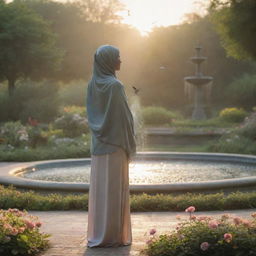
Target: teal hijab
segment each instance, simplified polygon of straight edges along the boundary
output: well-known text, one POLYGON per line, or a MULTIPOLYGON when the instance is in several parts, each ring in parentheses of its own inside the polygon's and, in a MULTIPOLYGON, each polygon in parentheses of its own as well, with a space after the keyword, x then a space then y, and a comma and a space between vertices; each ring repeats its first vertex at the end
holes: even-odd
POLYGON ((129 158, 136 150, 133 119, 131 112, 128 105, 123 84, 116 78, 115 69, 119 55, 119 50, 115 47, 109 45, 105 45, 98 48, 94 56, 93 76, 88 85, 87 94, 87 109, 88 121, 92 134, 92 138, 91 153, 97 155, 111 153, 115 151, 120 147, 124 149, 129 158))

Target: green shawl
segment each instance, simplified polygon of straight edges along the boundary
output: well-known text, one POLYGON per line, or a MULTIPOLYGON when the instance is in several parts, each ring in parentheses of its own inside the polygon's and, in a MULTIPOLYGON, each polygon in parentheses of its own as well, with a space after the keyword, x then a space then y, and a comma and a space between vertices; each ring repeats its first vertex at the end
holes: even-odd
POLYGON ((120 147, 124 149, 129 158, 136 150, 136 146, 135 142, 133 118, 128 105, 123 85, 116 77, 115 72, 115 68, 119 54, 119 50, 113 46, 106 45, 99 47, 94 56, 94 66, 92 78, 88 85, 87 94, 87 109, 88 121, 92 134, 92 143, 91 148, 92 154, 105 154, 114 152, 120 147))

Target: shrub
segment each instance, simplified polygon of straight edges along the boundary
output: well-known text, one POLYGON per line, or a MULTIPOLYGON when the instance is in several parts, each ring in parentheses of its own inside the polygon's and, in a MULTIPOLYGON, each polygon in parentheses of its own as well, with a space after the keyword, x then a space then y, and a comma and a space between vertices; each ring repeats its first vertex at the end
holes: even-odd
POLYGON ((63 105, 74 105, 83 106, 84 108, 85 104, 86 92, 87 82, 82 80, 76 80, 72 81, 70 83, 61 85, 59 92, 60 99, 63 105))
MULTIPOLYGON (((174 196, 171 194, 162 194, 150 195, 145 193, 141 194, 133 194, 130 196, 131 208, 131 212, 164 211, 181 211, 188 205, 193 204, 199 211, 208 210, 218 210, 241 209, 256 208, 256 192, 249 192, 244 193, 240 192, 234 192, 228 195, 224 195, 224 193, 209 194, 189 193, 174 196)), ((0 185, 0 208, 4 209, 13 208, 32 210, 88 210, 88 193, 83 193, 79 195, 70 194, 66 195, 60 194, 40 194, 33 191, 21 192, 11 187, 4 187, 0 185)))
POLYGON ((28 133, 26 127, 22 125, 20 121, 16 121, 18 122, 7 122, 1 127, 0 131, 0 135, 3 139, 4 143, 13 147, 17 147, 27 143, 29 138, 28 137, 28 133))
POLYGON ((19 162, 30 161, 44 160, 55 159, 75 158, 84 157, 89 157, 90 155, 89 145, 87 135, 84 136, 75 138, 76 139, 66 138, 62 138, 65 140, 58 139, 56 140, 52 138, 46 146, 39 146, 36 148, 27 148, 29 147, 19 148, 9 147, 5 145, 0 145, 0 161, 21 161, 19 162))
POLYGON ((36 216, 28 215, 26 211, 20 211, 17 209, 10 209, 8 210, 0 210, 0 254, 7 256, 20 255, 18 256, 27 255, 33 255, 37 254, 41 251, 49 247, 48 234, 43 234, 39 232, 39 229, 42 224, 36 216))
POLYGON ((179 118, 180 118, 179 114, 176 114, 170 111, 169 111, 162 107, 158 107, 153 106, 149 107, 145 107, 142 111, 143 120, 145 124, 152 125, 159 125, 170 124, 172 121, 172 119, 179 118))
POLYGON ((235 80, 228 86, 227 90, 227 94, 230 99, 232 103, 248 109, 254 106, 256 101, 256 75, 254 74, 245 74, 241 76, 241 78, 235 80))
POLYGON ((60 129, 62 129, 65 136, 70 137, 76 137, 88 132, 89 130, 87 122, 87 119, 78 114, 69 113, 65 113, 65 114, 55 120, 54 124, 55 128, 60 129))
POLYGON ((247 116, 247 112, 242 109, 234 108, 226 108, 222 110, 221 110, 219 115, 222 120, 229 122, 239 122, 243 121, 246 116, 247 116))
POLYGON ((229 133, 222 136, 218 141, 211 144, 208 149, 209 151, 218 152, 236 153, 251 154, 256 154, 256 145, 255 147, 256 139, 256 114, 254 111, 251 115, 246 118, 242 124, 234 129, 229 133))
POLYGON ((144 255, 155 256, 175 256, 179 255, 188 256, 199 256, 203 255, 214 256, 218 255, 221 256, 241 256, 256 255, 255 240, 256 242, 256 213, 252 214, 253 220, 248 220, 223 214, 220 218, 216 219, 210 216, 194 216, 193 213, 195 209, 194 207, 190 207, 185 210, 189 213, 189 220, 178 223, 176 229, 171 231, 167 234, 156 235, 158 230, 153 229, 149 231, 150 238, 147 242, 147 247, 141 251, 144 255))
MULTIPOLYGON (((30 116, 36 119, 40 122, 48 122, 54 120, 58 114, 60 102, 58 98, 58 88, 57 84, 47 81, 37 82, 33 82, 29 80, 19 81, 13 95, 11 98, 8 98, 8 103, 7 107, 8 117, 11 120, 20 120, 25 124, 30 116)), ((7 90, 5 92, 7 95, 7 90)))

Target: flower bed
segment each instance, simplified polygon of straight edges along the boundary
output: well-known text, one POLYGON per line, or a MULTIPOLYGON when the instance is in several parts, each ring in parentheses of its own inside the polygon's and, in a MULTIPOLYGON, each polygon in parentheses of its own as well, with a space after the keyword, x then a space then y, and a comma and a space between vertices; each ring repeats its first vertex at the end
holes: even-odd
POLYGON ((176 229, 167 234, 156 235, 157 231, 153 229, 149 231, 150 238, 147 242, 147 247, 141 251, 143 255, 154 256, 198 256, 202 255, 213 256, 256 256, 256 213, 252 214, 252 220, 243 219, 239 217, 232 216, 224 213, 220 218, 215 219, 210 216, 196 216, 192 214, 196 209, 192 206, 186 209, 189 214, 189 220, 178 222, 176 229))
POLYGON ((35 255, 49 246, 48 234, 40 233, 39 229, 43 223, 39 222, 37 217, 29 215, 26 211, 20 211, 17 209, 10 209, 8 210, 0 210, 0 255, 8 256, 12 255, 20 255, 18 256, 27 255, 35 255))

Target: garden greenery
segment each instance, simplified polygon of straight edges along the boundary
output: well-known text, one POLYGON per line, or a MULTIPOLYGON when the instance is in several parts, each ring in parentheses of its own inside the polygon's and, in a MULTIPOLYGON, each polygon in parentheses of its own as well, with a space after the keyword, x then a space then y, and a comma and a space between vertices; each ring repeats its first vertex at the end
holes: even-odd
POLYGON ((244 122, 232 130, 228 133, 223 135, 218 141, 213 143, 209 146, 208 151, 216 152, 235 153, 252 154, 256 154, 256 112, 253 112, 246 118, 244 122))
POLYGON ((181 119, 181 115, 178 113, 170 111, 162 107, 158 106, 151 106, 149 107, 145 107, 142 111, 142 117, 145 124, 146 125, 160 125, 171 124, 173 119, 181 119))
MULTIPOLYGON (((256 208, 256 192, 249 192, 245 193, 239 192, 235 192, 225 196, 223 193, 206 194, 194 193, 187 193, 179 195, 165 194, 158 194, 152 195, 144 193, 140 194, 131 194, 130 199, 131 211, 135 212, 140 211, 183 211, 187 205, 194 205, 199 211, 210 210, 224 210, 239 209, 256 208)), ((0 185, 0 208, 4 209, 13 208, 32 210, 88 210, 88 193, 78 194, 61 194, 51 193, 46 195, 31 191, 23 192, 17 190, 12 187, 6 188, 0 185)))
POLYGON ((238 122, 236 123, 242 122, 247 115, 248 115, 246 111, 241 108, 239 109, 234 107, 232 108, 226 108, 220 111, 219 115, 222 120, 229 122, 238 122))
POLYGON ((36 255, 43 250, 49 247, 48 234, 40 233, 39 229, 42 224, 36 216, 29 215, 26 211, 21 211, 17 209, 10 209, 6 210, 0 210, 0 255, 9 256, 17 255, 20 256, 36 255))

